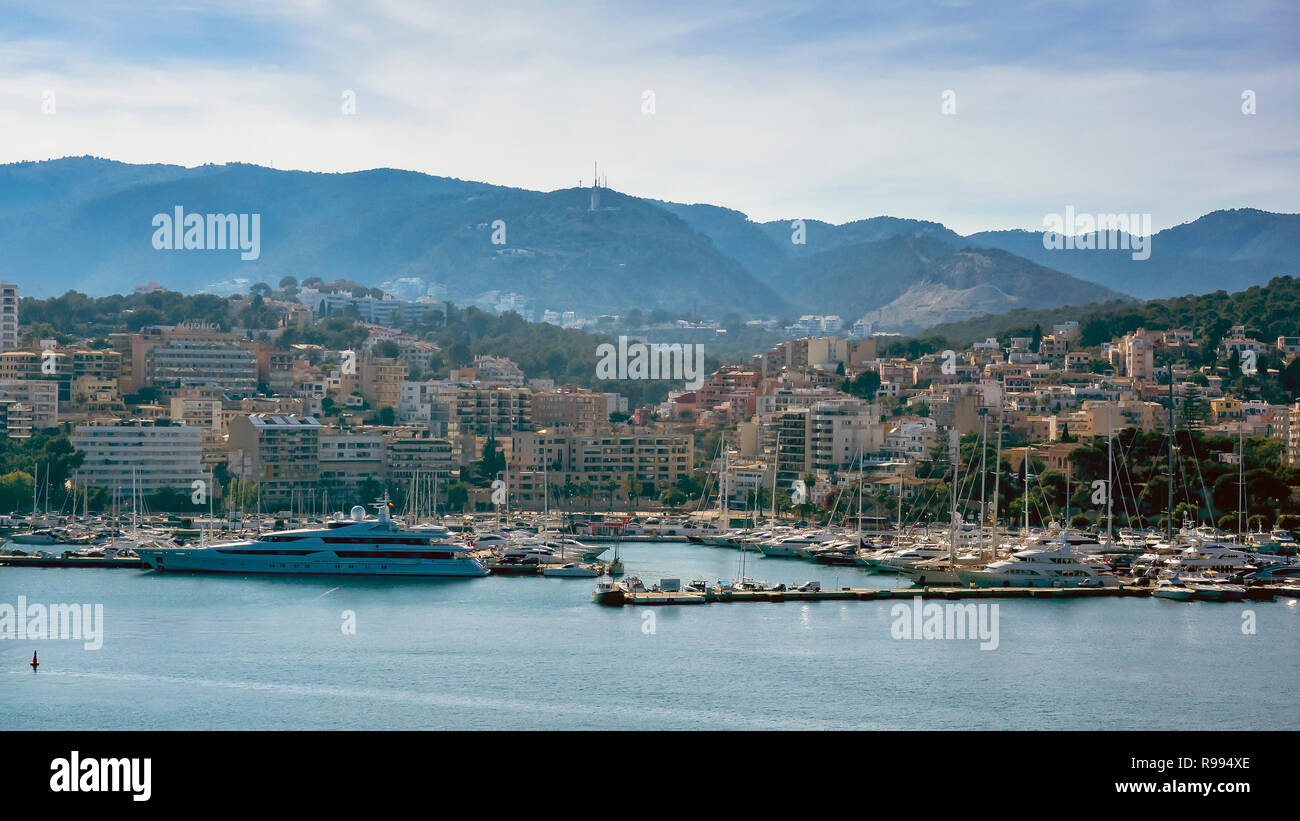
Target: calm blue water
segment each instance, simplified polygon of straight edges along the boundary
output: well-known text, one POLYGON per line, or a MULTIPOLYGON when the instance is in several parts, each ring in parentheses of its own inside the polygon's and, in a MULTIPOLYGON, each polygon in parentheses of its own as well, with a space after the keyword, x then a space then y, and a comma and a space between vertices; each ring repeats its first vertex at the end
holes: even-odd
MULTIPOLYGON (((517 577, 423 581, 161 575, 127 570, 0 568, 0 602, 99 602, 104 605, 105 635, 102 650, 88 651, 75 641, 0 640, 0 729, 769 728, 982 728, 1067 729, 1300 728, 1295 709, 1300 661, 1300 606, 1293 600, 1251 604, 1178 603, 1158 600, 1002 601, 999 610, 1000 647, 982 652, 975 641, 902 641, 891 638, 890 602, 763 603, 659 608, 605 608, 590 603, 594 580, 517 577), (1256 635, 1242 635, 1242 612, 1255 611, 1256 635), (356 613, 356 635, 341 632, 345 609, 356 613), (41 654, 38 674, 27 668, 34 648, 41 654), (653 634, 642 628, 653 613, 653 634)), ((735 578, 737 551, 677 544, 633 544, 622 548, 629 570, 652 582, 665 577, 735 578)), ((795 560, 750 558, 746 575, 775 582, 819 578, 825 586, 892 586, 897 580, 795 560)))

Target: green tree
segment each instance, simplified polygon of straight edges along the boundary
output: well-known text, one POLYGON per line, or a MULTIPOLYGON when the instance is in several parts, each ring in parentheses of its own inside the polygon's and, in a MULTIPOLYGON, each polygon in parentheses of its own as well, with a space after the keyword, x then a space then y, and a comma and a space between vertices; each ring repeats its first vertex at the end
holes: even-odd
POLYGON ((881 381, 879 373, 874 370, 864 370, 851 380, 845 380, 841 385, 841 390, 853 396, 869 400, 873 400, 880 387, 881 381))
POLYGON ((447 488, 447 502, 449 507, 453 510, 463 512, 468 501, 469 489, 463 482, 456 482, 451 484, 447 488))

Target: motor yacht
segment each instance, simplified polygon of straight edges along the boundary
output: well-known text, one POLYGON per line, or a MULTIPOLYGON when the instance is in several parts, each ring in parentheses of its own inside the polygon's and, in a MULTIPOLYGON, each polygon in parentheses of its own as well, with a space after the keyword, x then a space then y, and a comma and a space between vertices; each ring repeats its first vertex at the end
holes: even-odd
POLYGON ((952 570, 963 584, 972 584, 979 587, 1117 587, 1121 583, 1105 563, 1097 561, 1095 557, 1064 544, 1043 547, 1036 546, 1014 552, 1009 558, 992 562, 986 568, 966 569, 959 566, 952 570))
POLYGON ((250 540, 220 542, 200 547, 139 546, 134 550, 149 567, 160 572, 204 572, 250 574, 308 574, 410 576, 485 576, 490 571, 445 529, 424 527, 418 530, 402 528, 388 517, 388 502, 385 498, 378 506, 378 515, 370 518, 359 504, 352 509, 350 520, 339 514, 324 528, 310 528, 272 532, 250 540))

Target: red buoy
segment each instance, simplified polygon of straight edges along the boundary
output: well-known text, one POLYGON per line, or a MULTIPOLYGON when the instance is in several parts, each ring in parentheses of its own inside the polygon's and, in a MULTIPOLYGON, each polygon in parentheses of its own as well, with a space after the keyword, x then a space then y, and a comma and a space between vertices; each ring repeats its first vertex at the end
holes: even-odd
POLYGON ((32 661, 31 659, 30 665, 34 670, 39 667, 39 662, 37 658, 37 654, 34 650, 32 661))

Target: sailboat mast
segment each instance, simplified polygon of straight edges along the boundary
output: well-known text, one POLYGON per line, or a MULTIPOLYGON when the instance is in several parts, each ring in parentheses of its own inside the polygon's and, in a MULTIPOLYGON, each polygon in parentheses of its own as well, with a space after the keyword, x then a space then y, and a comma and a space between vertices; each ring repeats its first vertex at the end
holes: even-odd
POLYGON ((993 499, 991 521, 995 533, 997 528, 998 518, 1000 479, 1000 457, 1002 445, 1003 425, 1002 405, 1000 396, 998 423, 998 433, 995 454, 995 482, 993 490, 993 499))
POLYGON ((1030 446, 1026 444, 1023 464, 1024 474, 1023 510, 1024 532, 1025 537, 1028 538, 1029 534, 1029 493, 1030 483, 1029 479, 1030 469, 1030 446))
POLYGON ((1111 420, 1111 400, 1107 398, 1107 430, 1108 434, 1106 495, 1107 505, 1106 513, 1107 523, 1107 544, 1112 543, 1113 499, 1113 428, 1111 420))
POLYGON ((988 419, 987 408, 981 408, 982 425, 981 444, 980 483, 980 505, 979 532, 982 538, 985 524, 985 488, 987 444, 987 425, 988 419))
POLYGON ((1245 544, 1244 533, 1245 522, 1247 513, 1246 508, 1246 489, 1244 481, 1244 433, 1243 429, 1244 423, 1244 401, 1241 405, 1239 420, 1239 427, 1238 460, 1239 464, 1238 523, 1238 534, 1239 544, 1245 544))
POLYGON ((776 434, 776 438, 773 462, 772 497, 771 501, 772 517, 774 521, 777 519, 777 503, 776 499, 777 491, 777 476, 779 463, 780 431, 778 430, 776 434))
POLYGON ((955 425, 950 431, 950 453, 953 465, 953 475, 951 495, 950 557, 951 564, 955 567, 958 526, 957 499, 958 491, 958 471, 960 460, 960 435, 955 425))
POLYGON ((901 469, 898 476, 899 483, 898 487, 897 510, 896 534, 901 535, 902 531, 902 505, 904 490, 904 478, 901 469))
POLYGON ((863 485, 863 452, 864 444, 860 442, 860 447, 858 463, 858 503, 856 535, 857 539, 855 550, 862 548, 862 519, 863 485))
POLYGON ((725 529, 729 528, 728 493, 729 486, 728 476, 729 472, 728 467, 728 451, 724 433, 722 437, 722 457, 720 481, 720 508, 722 516, 722 522, 721 526, 725 529))
POLYGON ((1172 542, 1172 533, 1174 502, 1174 440, 1175 436, 1174 417, 1174 396, 1172 372, 1172 367, 1170 373, 1169 405, 1168 420, 1169 435, 1168 452, 1168 508, 1166 530, 1167 541, 1172 542))

